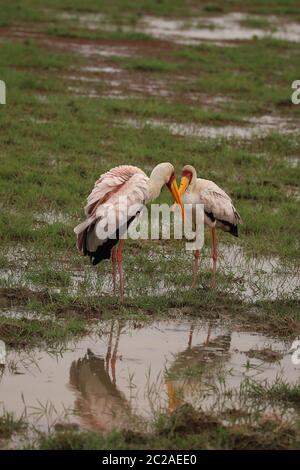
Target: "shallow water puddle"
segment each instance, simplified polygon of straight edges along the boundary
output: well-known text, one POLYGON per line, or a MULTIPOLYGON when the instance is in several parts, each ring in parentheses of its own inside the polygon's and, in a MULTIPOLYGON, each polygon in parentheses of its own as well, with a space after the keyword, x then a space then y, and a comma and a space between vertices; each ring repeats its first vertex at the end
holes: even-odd
POLYGON ((167 129, 173 135, 177 135, 204 138, 223 138, 228 139, 232 138, 247 139, 251 139, 255 137, 261 137, 273 132, 277 132, 285 134, 290 133, 295 133, 299 132, 299 126, 298 122, 289 118, 285 118, 277 116, 262 116, 257 118, 249 118, 248 121, 245 120, 243 125, 210 126, 192 123, 173 123, 155 119, 151 119, 140 121, 135 119, 127 118, 121 122, 126 126, 133 127, 139 129, 149 126, 150 127, 167 129))
POLYGON ((299 166, 300 158, 299 156, 292 156, 294 157, 289 157, 285 158, 286 165, 292 168, 297 168, 299 166))
POLYGON ((104 57, 104 58, 117 56, 121 57, 125 57, 130 56, 133 52, 129 47, 125 46, 118 45, 114 46, 89 42, 83 43, 83 41, 79 42, 73 41, 65 41, 59 38, 60 39, 55 38, 55 41, 48 39, 43 40, 43 42, 51 47, 55 46, 60 49, 67 50, 77 53, 85 57, 90 58, 104 57))
POLYGON ((122 69, 120 69, 116 67, 102 65, 98 65, 96 66, 85 66, 81 68, 82 71, 92 73, 102 73, 113 74, 117 74, 122 72, 122 69))
POLYGON ((13 308, 9 308, 1 309, 1 311, 0 318, 17 319, 36 320, 40 321, 53 320, 53 315, 43 314, 42 315, 37 312, 33 311, 28 311, 21 308, 11 307, 13 308))
MULTIPOLYGON (((121 98, 125 99, 132 98, 136 98, 147 95, 167 97, 175 94, 170 90, 168 90, 168 84, 167 80, 155 77, 152 77, 150 81, 141 75, 137 75, 133 81, 132 75, 127 73, 123 70, 108 66, 98 64, 96 67, 88 67, 82 68, 83 75, 65 75, 64 78, 70 81, 71 85, 68 86, 68 90, 73 93, 83 96, 94 97, 98 97, 102 96, 114 98, 121 98), (98 90, 91 88, 93 84, 101 86, 98 90)), ((191 95, 190 100, 193 100, 193 95, 191 95)))
MULTIPOLYGON (((251 256, 247 256, 241 246, 233 244, 229 245, 219 245, 219 260, 218 268, 222 272, 228 275, 233 274, 242 281, 232 289, 240 292, 243 298, 252 300, 273 299, 277 299, 286 296, 300 295, 300 268, 295 265, 283 264, 278 257, 251 256)), ((203 261, 207 268, 210 260, 206 258, 203 261)))
POLYGON ((173 410, 185 402, 208 408, 220 398, 225 389, 238 389, 242 381, 247 377, 260 381, 274 381, 279 373, 285 380, 296 381, 299 376, 299 366, 292 365, 291 356, 288 352, 290 345, 257 334, 231 331, 226 324, 212 324, 197 320, 178 319, 170 321, 158 321, 142 327, 132 322, 108 321, 98 324, 97 332, 75 343, 68 343, 60 353, 54 354, 36 350, 29 353, 8 350, 6 365, 2 372, 0 383, 1 402, 5 410, 20 414, 24 412, 24 404, 28 420, 43 429, 69 416, 69 420, 88 428, 108 431, 114 428, 144 426, 152 416, 161 410, 173 410), (272 344, 272 351, 277 351, 279 360, 270 362, 248 357, 249 351, 266 348, 272 344), (224 380, 223 391, 217 391, 220 380, 224 380))
POLYGON ((66 12, 60 12, 57 16, 57 18, 65 20, 73 20, 78 21, 80 25, 85 27, 91 30, 93 29, 97 29, 101 25, 102 27, 105 26, 105 15, 100 13, 92 12, 94 13, 88 13, 70 12, 64 11, 66 12))
POLYGON ((267 37, 298 42, 300 41, 300 24, 296 23, 279 21, 278 18, 271 16, 267 17, 251 16, 252 19, 258 20, 262 18, 270 23, 264 28, 246 26, 243 22, 248 19, 247 15, 240 13, 231 13, 225 15, 213 17, 201 17, 188 20, 174 20, 149 16, 144 17, 141 21, 139 29, 157 38, 170 40, 178 43, 187 44, 196 44, 202 41, 213 41, 220 45, 224 45, 223 41, 250 40, 254 37, 260 38, 267 37))
POLYGON ((36 212, 34 215, 35 221, 39 222, 51 225, 51 224, 60 223, 68 223, 70 219, 68 215, 60 211, 58 211, 54 209, 45 211, 41 212, 36 212))
MULTIPOLYGON (((255 37, 260 38, 268 36, 273 38, 299 42, 300 40, 300 25, 295 22, 289 22, 280 20, 275 16, 271 16, 247 15, 243 13, 236 12, 217 16, 205 16, 192 18, 178 19, 171 19, 152 16, 143 16, 136 23, 130 24, 117 25, 124 32, 136 31, 148 34, 156 38, 163 39, 185 44, 196 44, 202 41, 213 41, 219 45, 224 45, 223 41, 249 40, 255 37)), ((65 13, 59 14, 58 18, 75 23, 79 26, 91 30, 97 30, 112 31, 116 30, 116 25, 112 24, 108 17, 102 14, 80 13, 65 13)))

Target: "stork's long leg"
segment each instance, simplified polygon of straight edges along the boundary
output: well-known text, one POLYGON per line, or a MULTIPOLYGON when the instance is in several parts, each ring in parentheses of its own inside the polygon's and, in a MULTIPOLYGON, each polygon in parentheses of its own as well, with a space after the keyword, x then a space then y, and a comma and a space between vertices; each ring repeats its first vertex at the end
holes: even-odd
POLYGON ((196 283, 197 275, 199 266, 200 250, 195 250, 194 253, 193 270, 193 280, 192 287, 195 287, 196 283))
POLYGON ((120 290, 120 299, 122 303, 124 299, 124 288, 123 279, 122 260, 122 253, 124 242, 124 241, 122 238, 119 243, 117 257, 119 274, 120 290))
POLYGON ((212 275, 212 280, 211 285, 214 289, 216 286, 216 276, 217 264, 216 260, 213 260, 212 275))
POLYGON ((115 245, 112 249, 112 265, 113 283, 113 290, 114 296, 116 293, 116 271, 117 253, 117 249, 115 245))
POLYGON ((216 231, 215 227, 216 226, 212 227, 212 238, 213 248, 213 252, 212 257, 215 262, 217 261, 217 252, 216 235, 216 231))

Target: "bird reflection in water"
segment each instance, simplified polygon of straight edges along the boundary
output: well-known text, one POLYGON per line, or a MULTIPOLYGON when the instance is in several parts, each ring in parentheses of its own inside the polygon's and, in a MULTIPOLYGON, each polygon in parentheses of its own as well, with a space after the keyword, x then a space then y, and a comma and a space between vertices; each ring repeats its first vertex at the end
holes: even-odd
MULTIPOLYGON (((106 354, 101 357, 88 349, 84 357, 72 363, 70 370, 70 385, 76 393, 75 410, 80 417, 83 425, 90 429, 104 431, 111 431, 115 429, 123 429, 146 425, 145 419, 137 415, 136 406, 132 406, 131 401, 121 391, 118 385, 118 373, 117 366, 120 359, 119 353, 121 336, 123 328, 122 323, 112 321, 109 331, 106 336, 107 340, 106 354)), ((208 331, 205 341, 200 344, 193 345, 195 334, 195 325, 192 324, 188 333, 186 348, 175 355, 173 360, 165 375, 162 386, 167 388, 168 410, 172 411, 187 401, 196 403, 197 399, 202 400, 207 389, 207 383, 213 384, 219 376, 220 368, 229 357, 231 335, 215 335, 212 331, 212 325, 209 325, 208 331)), ((155 396, 154 408, 159 405, 159 400, 164 390, 160 389, 159 394, 155 396)))
POLYGON ((89 348, 83 358, 73 362, 70 369, 70 385, 77 393, 77 397, 75 401, 75 410, 80 415, 83 425, 91 429, 103 431, 110 431, 124 426, 132 417, 130 405, 121 391, 118 389, 117 384, 116 364, 118 355, 118 350, 122 326, 119 321, 117 325, 115 337, 114 336, 114 321, 112 321, 108 339, 107 352, 105 358, 95 355, 89 348))
POLYGON ((167 370, 165 380, 168 402, 168 408, 171 412, 188 401, 192 399, 193 403, 202 398, 207 387, 207 382, 212 382, 218 378, 218 373, 223 364, 228 360, 231 341, 231 334, 222 335, 212 338, 212 325, 210 322, 206 339, 202 344, 192 346, 195 326, 192 324, 189 331, 187 348, 183 351, 175 355, 174 360, 171 365, 167 370))

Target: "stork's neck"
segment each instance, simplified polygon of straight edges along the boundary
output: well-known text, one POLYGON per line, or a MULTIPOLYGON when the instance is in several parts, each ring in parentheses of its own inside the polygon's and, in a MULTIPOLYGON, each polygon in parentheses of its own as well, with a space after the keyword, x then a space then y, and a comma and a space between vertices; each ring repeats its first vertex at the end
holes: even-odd
POLYGON ((191 177, 189 185, 186 191, 189 192, 193 192, 194 188, 195 189, 197 182, 197 174, 195 168, 192 172, 192 177, 191 177))
POLYGON ((149 193, 149 199, 152 200, 156 199, 160 194, 162 187, 169 181, 171 177, 174 173, 174 169, 173 165, 168 162, 164 162, 157 165, 152 171, 150 176, 149 193))
POLYGON ((161 179, 153 178, 151 174, 150 178, 149 191, 149 200, 155 200, 160 195, 161 191, 162 188, 165 183, 162 177, 161 179))
POLYGON ((194 167, 192 170, 192 177, 190 181, 189 189, 192 190, 195 188, 197 181, 197 173, 194 167))

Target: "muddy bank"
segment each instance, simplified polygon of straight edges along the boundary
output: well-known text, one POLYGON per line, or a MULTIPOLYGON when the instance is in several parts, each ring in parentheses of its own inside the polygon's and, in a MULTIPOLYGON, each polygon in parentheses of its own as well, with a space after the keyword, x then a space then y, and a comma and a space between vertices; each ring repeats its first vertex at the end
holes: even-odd
POLYGON ((35 291, 33 291, 27 288, 21 287, 0 287, 0 308, 6 308, 11 307, 17 305, 23 305, 28 303, 34 300, 41 302, 45 302, 50 301, 50 297, 47 293, 35 291))

